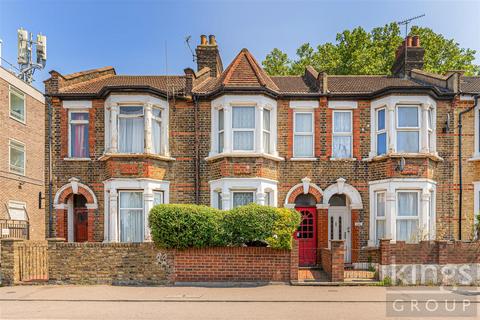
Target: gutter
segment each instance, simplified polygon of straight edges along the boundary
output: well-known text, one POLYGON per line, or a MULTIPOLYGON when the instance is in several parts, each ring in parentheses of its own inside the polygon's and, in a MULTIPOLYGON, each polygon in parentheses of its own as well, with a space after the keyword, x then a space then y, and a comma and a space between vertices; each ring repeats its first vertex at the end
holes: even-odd
POLYGON ((459 196, 458 219, 458 240, 462 240, 462 221, 463 199, 463 175, 462 152, 462 126, 463 128, 462 120, 462 116, 467 113, 473 110, 477 107, 480 95, 476 94, 474 97, 474 105, 465 110, 464 110, 459 113, 458 126, 458 151, 459 173, 459 196))

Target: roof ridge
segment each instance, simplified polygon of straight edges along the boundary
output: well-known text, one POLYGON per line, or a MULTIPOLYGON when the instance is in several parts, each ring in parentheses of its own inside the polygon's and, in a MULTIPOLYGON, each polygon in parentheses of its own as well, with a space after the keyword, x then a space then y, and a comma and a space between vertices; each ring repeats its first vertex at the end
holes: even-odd
POLYGON ((114 67, 110 66, 107 66, 103 67, 81 71, 65 75, 62 75, 63 78, 67 80, 70 80, 75 78, 81 76, 96 72, 101 72, 107 70, 114 69, 114 67))

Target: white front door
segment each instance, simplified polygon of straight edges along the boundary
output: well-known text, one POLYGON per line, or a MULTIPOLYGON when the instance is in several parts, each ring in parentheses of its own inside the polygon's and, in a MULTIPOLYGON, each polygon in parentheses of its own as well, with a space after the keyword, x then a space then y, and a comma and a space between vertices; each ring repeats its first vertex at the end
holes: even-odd
POLYGON ((351 221, 348 207, 344 206, 331 206, 329 209, 328 227, 329 233, 329 240, 344 240, 345 250, 345 263, 351 263, 351 221))

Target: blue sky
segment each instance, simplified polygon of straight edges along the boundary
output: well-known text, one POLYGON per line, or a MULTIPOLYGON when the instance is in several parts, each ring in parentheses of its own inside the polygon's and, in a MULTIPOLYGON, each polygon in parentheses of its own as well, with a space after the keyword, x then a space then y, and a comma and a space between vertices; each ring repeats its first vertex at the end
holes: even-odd
POLYGON ((477 50, 476 62, 480 64, 480 1, 290 1, 213 1, 107 0, 71 0, 55 1, 33 0, 0 0, 0 37, 3 41, 3 57, 16 65, 16 29, 21 26, 35 33, 41 32, 48 36, 48 58, 46 70, 36 74, 36 86, 43 89, 42 81, 48 78, 48 71, 54 69, 65 74, 108 65, 114 66, 118 74, 164 74, 167 69, 169 74, 182 74, 185 67, 193 67, 192 57, 184 41, 186 35, 191 35, 193 48, 198 44, 200 34, 216 34, 225 67, 243 47, 247 47, 260 62, 272 48, 278 47, 294 57, 296 48, 308 41, 313 45, 334 40, 337 32, 360 25, 368 29, 424 13, 427 16, 418 21, 418 25, 427 26, 449 38, 454 38, 462 46, 477 50))

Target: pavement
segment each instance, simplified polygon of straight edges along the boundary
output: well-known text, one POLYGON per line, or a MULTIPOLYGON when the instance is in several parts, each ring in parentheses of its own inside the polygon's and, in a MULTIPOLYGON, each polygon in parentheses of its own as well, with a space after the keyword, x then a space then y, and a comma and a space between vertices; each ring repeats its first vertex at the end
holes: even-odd
MULTIPOLYGON (((276 319, 385 319, 388 315, 390 319, 406 319, 405 314, 387 314, 392 302, 392 292, 403 299, 405 305, 416 299, 418 305, 425 305, 431 294, 418 299, 418 292, 431 291, 438 292, 439 288, 429 287, 408 287, 396 289, 381 287, 304 287, 279 284, 277 285, 260 285, 225 287, 188 287, 184 286, 164 287, 91 286, 21 286, 0 288, 0 319, 125 319, 276 319)), ((439 303, 460 307, 466 298, 470 299, 469 309, 460 315, 477 318, 477 312, 479 289, 471 287, 441 289, 447 298, 439 303)), ((428 314, 428 319, 445 319, 445 314, 428 314)), ((415 319, 423 318, 417 315, 415 319)))

